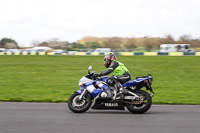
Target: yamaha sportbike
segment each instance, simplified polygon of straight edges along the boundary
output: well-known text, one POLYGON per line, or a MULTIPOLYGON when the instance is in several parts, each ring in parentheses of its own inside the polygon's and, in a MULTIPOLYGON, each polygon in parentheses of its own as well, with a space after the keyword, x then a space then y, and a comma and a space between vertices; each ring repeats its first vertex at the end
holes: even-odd
POLYGON ((110 78, 107 76, 99 78, 95 77, 95 71, 90 72, 92 69, 91 65, 88 69, 88 74, 80 79, 79 84, 80 90, 74 92, 70 97, 68 101, 68 106, 71 111, 77 113, 82 113, 86 111, 91 107, 91 109, 110 109, 121 110, 125 110, 125 106, 130 112, 139 114, 140 113, 144 113, 150 109, 152 102, 152 97, 155 95, 151 86, 153 79, 152 74, 148 74, 148 76, 136 77, 136 79, 134 80, 130 80, 122 85, 124 90, 123 93, 118 92, 117 95, 114 92, 114 88, 106 83, 107 78, 110 78), (151 94, 143 90, 140 89, 144 87, 151 92, 151 94), (115 97, 114 99, 112 98, 115 97))

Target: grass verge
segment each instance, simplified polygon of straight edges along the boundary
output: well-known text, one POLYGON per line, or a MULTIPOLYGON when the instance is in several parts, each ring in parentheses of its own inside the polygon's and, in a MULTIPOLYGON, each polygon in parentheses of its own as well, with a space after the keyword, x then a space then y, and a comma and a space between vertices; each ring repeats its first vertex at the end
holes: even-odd
MULTIPOLYGON (((97 72, 99 72, 105 69, 103 65, 103 56, 0 56, 0 101, 8 101, 31 102, 66 102, 70 96, 75 90, 79 90, 78 83, 79 79, 87 73, 88 66, 92 65, 94 70, 97 72)), ((117 56, 118 60, 124 63, 127 67, 131 73, 132 77, 147 75, 148 73, 152 73, 154 78, 153 84, 152 86, 155 92, 155 96, 153 99, 153 104, 200 104, 200 99, 199 95, 200 83, 199 81, 200 77, 200 57, 192 56, 173 57, 165 56, 156 56, 152 57, 140 56, 117 56)))

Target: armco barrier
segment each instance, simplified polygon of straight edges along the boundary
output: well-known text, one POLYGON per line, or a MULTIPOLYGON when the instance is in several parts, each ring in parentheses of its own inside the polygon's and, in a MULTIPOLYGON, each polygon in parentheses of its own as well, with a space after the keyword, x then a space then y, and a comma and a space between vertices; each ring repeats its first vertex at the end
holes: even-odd
POLYGON ((94 56, 101 54, 98 52, 91 52, 90 55, 96 55, 94 56))
POLYGON ((144 54, 144 52, 134 52, 134 55, 137 56, 143 56, 144 54))
POLYGON ((55 55, 55 53, 47 53, 47 55, 55 55))
POLYGON ((36 55, 36 52, 31 52, 30 55, 36 55))
MULTIPOLYGON (((111 52, 111 53, 116 54, 114 55, 129 56, 200 56, 200 52, 167 52, 163 53, 157 52, 111 52)), ((48 56, 57 55, 69 55, 66 53, 54 53, 38 52, 0 52, 0 55, 50 55, 48 56)), ((109 54, 110 52, 102 52, 98 53, 100 52, 76 52, 72 55, 83 56, 103 56, 109 54)))
POLYGON ((75 55, 86 55, 86 52, 76 52, 75 55))
POLYGON ((144 52, 144 55, 147 56, 157 56, 159 54, 156 52, 144 52))
POLYGON ((121 52, 120 55, 127 56, 133 56, 135 54, 132 52, 121 52))
POLYGON ((161 52, 163 53, 158 52, 158 55, 167 56, 168 56, 168 52, 161 52))
POLYGON ((184 55, 195 55, 195 52, 184 52, 184 55))
POLYGON ((171 56, 183 56, 184 55, 183 52, 169 52, 168 55, 171 56))
POLYGON ((200 56, 200 52, 196 52, 195 54, 196 56, 200 56))

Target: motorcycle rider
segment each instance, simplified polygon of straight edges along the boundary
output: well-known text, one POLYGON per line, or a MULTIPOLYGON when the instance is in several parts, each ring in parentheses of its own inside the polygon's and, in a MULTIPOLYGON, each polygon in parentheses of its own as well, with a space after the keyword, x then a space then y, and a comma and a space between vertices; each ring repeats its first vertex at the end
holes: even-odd
POLYGON ((99 77, 107 75, 111 73, 112 73, 112 76, 107 79, 106 83, 111 86, 114 87, 113 92, 114 90, 114 95, 113 100, 117 99, 116 98, 117 92, 118 91, 120 92, 117 94, 121 94, 125 92, 125 91, 122 86, 121 84, 122 84, 130 80, 131 80, 131 76, 128 70, 123 63, 119 62, 114 54, 110 53, 111 54, 107 54, 104 58, 104 66, 108 69, 95 75, 97 77, 99 77))

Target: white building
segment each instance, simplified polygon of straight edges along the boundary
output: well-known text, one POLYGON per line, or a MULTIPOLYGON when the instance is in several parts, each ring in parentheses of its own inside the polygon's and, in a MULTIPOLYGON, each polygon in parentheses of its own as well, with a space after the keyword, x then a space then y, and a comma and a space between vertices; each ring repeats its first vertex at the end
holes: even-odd
POLYGON ((111 52, 111 48, 97 48, 94 50, 87 51, 90 52, 111 52))
POLYGON ((0 48, 0 52, 5 52, 7 50, 4 48, 0 48))
POLYGON ((160 47, 160 52, 188 52, 189 48, 190 48, 190 44, 161 44, 160 47))
POLYGON ((44 52, 49 50, 53 48, 47 47, 34 47, 30 49, 33 51, 44 52))

